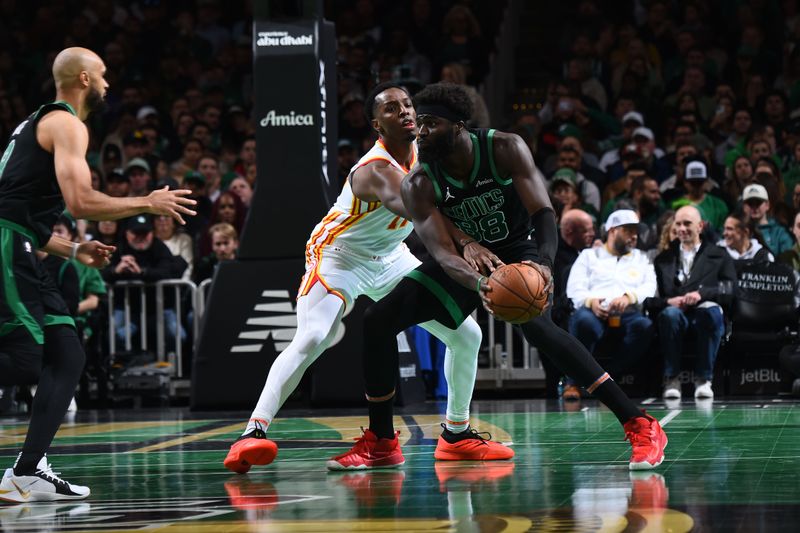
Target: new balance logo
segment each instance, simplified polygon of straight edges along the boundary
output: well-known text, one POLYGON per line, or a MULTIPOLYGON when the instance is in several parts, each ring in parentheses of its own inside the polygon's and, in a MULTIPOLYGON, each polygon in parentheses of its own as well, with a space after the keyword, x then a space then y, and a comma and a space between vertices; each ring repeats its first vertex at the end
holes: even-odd
MULTIPOLYGON (((253 309, 254 314, 247 319, 246 326, 257 326, 261 329, 246 328, 238 334, 238 342, 230 348, 230 353, 256 353, 261 351, 268 340, 273 342, 275 351, 280 352, 287 348, 297 332, 297 320, 296 311, 292 303, 292 298, 288 290, 264 290, 262 294, 262 303, 257 303, 253 309)), ((337 344, 343 336, 345 327, 341 325, 337 334, 330 346, 337 344)))

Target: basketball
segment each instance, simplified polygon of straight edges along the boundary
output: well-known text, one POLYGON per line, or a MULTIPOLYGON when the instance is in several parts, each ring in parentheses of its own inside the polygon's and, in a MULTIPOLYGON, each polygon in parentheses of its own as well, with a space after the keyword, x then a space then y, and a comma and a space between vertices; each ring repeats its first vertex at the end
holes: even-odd
POLYGON ((488 295, 492 302, 491 309, 495 316, 504 321, 515 324, 525 323, 541 314, 548 300, 548 293, 545 289, 546 283, 539 271, 528 265, 520 263, 503 265, 492 273, 488 282, 491 289, 488 295))

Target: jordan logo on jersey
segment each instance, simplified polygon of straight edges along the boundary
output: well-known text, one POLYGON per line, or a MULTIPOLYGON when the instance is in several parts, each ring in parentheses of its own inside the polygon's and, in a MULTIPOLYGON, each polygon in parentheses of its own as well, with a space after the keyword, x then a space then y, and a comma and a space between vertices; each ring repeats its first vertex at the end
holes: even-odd
POLYGON ((451 199, 455 199, 455 196, 450 193, 450 190, 448 186, 446 189, 445 200, 444 198, 445 202, 451 199))
POLYGON ((25 252, 30 253, 32 253, 32 247, 30 242, 26 241, 24 241, 24 246, 25 252))

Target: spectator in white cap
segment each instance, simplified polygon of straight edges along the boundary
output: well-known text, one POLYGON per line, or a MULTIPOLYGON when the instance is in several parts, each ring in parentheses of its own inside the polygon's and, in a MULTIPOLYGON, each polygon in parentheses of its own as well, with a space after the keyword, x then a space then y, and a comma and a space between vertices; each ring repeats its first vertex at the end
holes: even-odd
POLYGON ((644 126, 645 122, 642 113, 632 110, 627 112, 622 116, 621 121, 622 128, 620 138, 617 140, 616 147, 605 152, 600 159, 599 167, 603 172, 607 172, 609 168, 620 160, 620 149, 632 141, 632 136, 635 129, 644 126))
POLYGON ((690 330, 696 334, 694 377, 696 398, 713 398, 712 380, 714 366, 720 342, 725 329, 721 304, 730 303, 736 284, 737 277, 733 261, 726 251, 701 237, 704 224, 696 207, 689 204, 676 211, 674 224, 679 237, 654 259, 654 265, 658 286, 658 295, 647 300, 644 305, 651 317, 655 317, 659 335, 659 343, 664 356, 664 398, 679 399, 681 395, 680 363, 683 353, 683 341, 690 330))
POLYGON ((791 250, 794 244, 791 237, 786 229, 769 216, 771 207, 767 190, 762 184, 750 184, 745 187, 742 196, 744 213, 755 222, 763 237, 765 243, 774 256, 778 256, 787 251, 791 250))
MULTIPOLYGON (((669 178, 672 173, 671 165, 661 149, 656 146, 655 135, 651 129, 643 126, 634 129, 632 133, 631 142, 635 147, 646 167, 649 175, 652 175, 660 183, 669 178)), ((624 175, 626 167, 623 160, 619 160, 608 168, 609 181, 613 183, 617 179, 624 175)), ((624 153, 621 153, 619 157, 624 158, 624 153)))
POLYGON ((567 283, 567 296, 573 303, 576 309, 569 321, 569 332, 581 341, 589 351, 593 352, 597 343, 611 328, 621 333, 612 340, 614 358, 606 368, 615 379, 635 365, 649 348, 654 332, 652 321, 641 313, 641 303, 647 298, 654 296, 656 291, 656 276, 652 265, 645 254, 636 248, 639 218, 634 210, 623 209, 612 212, 605 224, 608 235, 605 244, 599 247, 583 250, 571 269, 567 283))
POLYGON ((728 208, 724 201, 717 197, 706 192, 706 187, 709 176, 707 167, 704 161, 698 160, 691 160, 685 165, 684 180, 687 193, 671 203, 671 208, 676 210, 685 205, 693 205, 698 208, 703 220, 712 226, 717 233, 721 232, 728 212, 728 208))

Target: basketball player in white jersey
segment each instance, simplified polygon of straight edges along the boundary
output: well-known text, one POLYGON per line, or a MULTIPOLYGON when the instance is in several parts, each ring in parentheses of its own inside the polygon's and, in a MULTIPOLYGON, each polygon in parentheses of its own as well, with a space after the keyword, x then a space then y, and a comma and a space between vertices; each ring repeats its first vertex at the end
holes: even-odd
MULTIPOLYGON (((412 229, 400 196, 400 182, 416 162, 416 114, 409 94, 400 85, 385 83, 375 87, 366 101, 366 112, 379 137, 374 146, 353 168, 339 197, 328 213, 314 229, 306 247, 306 269, 297 298, 298 330, 290 345, 277 357, 270 370, 262 393, 242 436, 233 444, 224 462, 225 467, 238 473, 246 473, 252 465, 267 465, 277 456, 277 445, 266 437, 266 432, 278 410, 296 387, 308 366, 327 348, 335 337, 345 310, 362 294, 377 300, 389 293, 404 276, 420 264, 403 242, 412 229)), ((482 337, 480 328, 472 318, 468 318, 456 331, 434 321, 420 325, 446 344, 445 375, 448 385, 446 429, 457 432, 467 430, 469 407, 477 369, 477 356, 482 337)), ((454 239, 467 237, 453 227, 454 239)), ((514 455, 508 448, 508 458, 514 455)))

